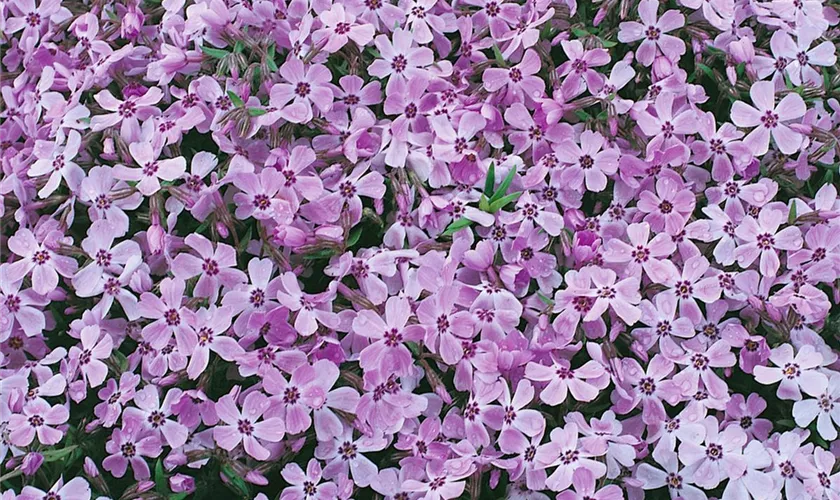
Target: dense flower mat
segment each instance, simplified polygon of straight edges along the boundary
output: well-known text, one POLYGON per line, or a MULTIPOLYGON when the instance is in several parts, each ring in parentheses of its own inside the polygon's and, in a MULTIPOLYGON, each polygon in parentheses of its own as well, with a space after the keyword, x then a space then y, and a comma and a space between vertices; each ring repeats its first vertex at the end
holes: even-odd
POLYGON ((835 183, 839 168, 840 76, 836 55, 840 18, 834 2, 815 0, 346 0, 1 0, 0 16, 0 498, 53 500, 226 498, 267 499, 643 499, 840 499, 840 361, 840 203, 835 183))

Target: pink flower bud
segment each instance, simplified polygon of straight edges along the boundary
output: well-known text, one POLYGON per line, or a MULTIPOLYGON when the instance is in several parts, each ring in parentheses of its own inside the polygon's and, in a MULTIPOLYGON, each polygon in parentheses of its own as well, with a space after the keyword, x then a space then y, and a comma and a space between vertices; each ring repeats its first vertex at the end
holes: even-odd
POLYGON ((164 247, 165 233, 162 227, 158 224, 153 224, 147 231, 146 236, 148 245, 151 253, 155 255, 162 253, 164 247))
POLYGON ((179 473, 169 478, 169 486, 173 493, 190 493, 195 491, 195 481, 193 477, 179 473))
POLYGON ((22 468, 24 475, 29 476, 33 476, 44 462, 44 458, 42 454, 36 452, 32 452, 25 455, 22 462, 22 468))

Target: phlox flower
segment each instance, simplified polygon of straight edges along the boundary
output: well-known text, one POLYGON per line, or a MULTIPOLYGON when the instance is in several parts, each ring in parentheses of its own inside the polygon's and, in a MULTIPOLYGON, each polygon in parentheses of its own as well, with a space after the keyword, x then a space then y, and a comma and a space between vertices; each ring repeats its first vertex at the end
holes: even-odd
POLYGON ((740 478, 747 471, 747 461, 741 452, 747 441, 747 435, 738 427, 730 426, 719 432, 719 423, 715 417, 709 416, 701 422, 706 431, 703 441, 685 441, 680 445, 679 452, 680 461, 687 467, 682 472, 696 484, 706 489, 712 489, 718 486, 725 477, 732 479, 740 478))
POLYGON ((738 127, 754 129, 743 139, 744 144, 750 147, 754 155, 761 156, 768 152, 771 134, 780 151, 785 154, 792 154, 800 149, 803 139, 802 135, 790 127, 785 123, 802 117, 806 111, 806 106, 801 96, 796 93, 790 93, 784 96, 778 104, 775 103, 775 90, 772 82, 755 82, 750 89, 753 107, 741 101, 737 101, 733 104, 731 114, 733 123, 738 127))
POLYGON ((218 425, 213 428, 213 437, 217 444, 225 450, 231 451, 241 442, 247 454, 258 460, 267 460, 272 453, 259 441, 276 442, 281 440, 285 433, 285 427, 283 419, 278 417, 261 419, 271 404, 269 398, 258 391, 248 393, 245 397, 241 412, 237 407, 235 397, 231 394, 223 395, 216 404, 216 411, 220 420, 227 425, 218 425))
POLYGON ((794 358, 794 349, 790 344, 786 343, 771 350, 770 359, 775 367, 757 366, 753 369, 756 381, 765 385, 780 382, 776 395, 781 399, 798 401, 802 399, 801 391, 815 397, 820 397, 828 386, 828 377, 816 369, 823 364, 823 356, 812 346, 807 344, 800 348, 794 358))
POLYGON ((72 346, 69 351, 69 357, 77 363, 86 381, 92 388, 97 387, 103 383, 107 375, 107 365, 101 360, 110 357, 114 345, 113 340, 107 332, 103 334, 97 326, 93 325, 81 329, 81 348, 77 346, 72 346))
POLYGON ((47 235, 42 241, 38 241, 32 231, 26 228, 22 228, 9 238, 7 243, 10 251, 21 258, 10 264, 5 270, 5 278, 15 282, 20 280, 31 273, 32 290, 41 295, 45 295, 55 290, 58 285, 60 275, 67 278, 72 277, 78 266, 77 262, 70 257, 59 254, 55 250, 59 243, 57 239, 58 233, 54 232, 47 235))
POLYGON ((572 422, 563 427, 554 428, 551 432, 549 442, 541 445, 537 449, 535 458, 539 469, 547 469, 556 467, 546 480, 546 487, 554 491, 563 491, 572 485, 574 472, 583 469, 589 470, 595 478, 602 478, 606 473, 606 467, 602 462, 592 459, 599 455, 580 448, 578 440, 579 434, 578 426, 572 422))
POLYGON ((64 433, 56 427, 66 423, 70 416, 67 406, 61 404, 51 405, 42 398, 37 398, 23 405, 22 412, 13 414, 9 417, 9 431, 8 438, 10 443, 19 447, 29 446, 37 436, 38 442, 46 446, 56 444, 63 439, 64 433))
POLYGON ((162 452, 162 446, 159 436, 137 425, 124 425, 122 429, 114 429, 111 438, 106 444, 106 450, 110 455, 103 460, 102 467, 118 478, 124 477, 128 465, 131 465, 134 477, 138 481, 150 478, 151 474, 148 464, 144 457, 157 458, 162 452))
POLYGON ((41 490, 33 486, 25 486, 22 491, 18 499, 23 500, 58 499, 89 500, 91 497, 91 488, 87 481, 81 477, 76 477, 64 483, 63 475, 47 492, 41 490))
POLYGON ((840 426, 840 377, 836 374, 832 374, 829 378, 829 383, 825 391, 814 399, 805 399, 795 402, 793 408, 793 416, 797 425, 803 428, 808 427, 816 418, 817 422, 817 430, 821 437, 830 443, 838 437, 836 426, 840 426))
POLYGON ((553 366, 548 366, 534 362, 527 363, 524 376, 530 380, 549 383, 540 392, 540 400, 552 407, 564 402, 570 391, 575 400, 585 402, 591 401, 597 397, 599 390, 603 388, 595 385, 604 373, 604 369, 597 361, 591 360, 578 368, 572 369, 568 361, 562 359, 554 361, 553 366))
POLYGON ((778 250, 788 251, 799 250, 803 244, 803 238, 799 228, 792 226, 779 230, 779 228, 786 220, 786 213, 773 205, 766 205, 759 213, 757 218, 750 216, 745 217, 735 230, 735 235, 744 242, 735 249, 735 257, 739 265, 743 268, 749 267, 759 257, 759 268, 762 275, 767 277, 776 276, 780 265, 778 250))
POLYGON ((338 497, 338 488, 334 482, 322 482, 322 468, 320 463, 315 459, 311 459, 308 463, 305 472, 298 464, 293 462, 286 465, 281 472, 282 477, 290 486, 283 489, 280 496, 280 500, 307 500, 311 498, 318 500, 329 500, 338 497))
POLYGON ((124 425, 136 425, 153 432, 155 435, 162 436, 165 443, 174 449, 183 446, 189 436, 189 430, 182 424, 169 418, 173 415, 172 406, 177 403, 182 394, 181 389, 174 388, 169 390, 161 403, 158 386, 153 385, 147 385, 142 389, 137 391, 134 397, 135 407, 127 407, 124 412, 124 425))
POLYGON ((659 2, 655 0, 642 0, 639 5, 638 11, 641 23, 633 21, 622 22, 619 26, 618 40, 623 43, 628 43, 643 40, 641 44, 636 51, 636 57, 643 66, 649 67, 653 64, 658 48, 669 60, 676 62, 685 52, 685 43, 680 39, 668 33, 682 27, 685 23, 685 17, 677 10, 666 11, 661 17, 657 18, 657 13, 659 2))
POLYGON ((270 106, 280 109, 280 117, 293 123, 307 123, 314 117, 312 105, 316 106, 323 114, 331 110, 334 98, 332 90, 328 84, 332 78, 331 72, 322 64, 312 64, 307 68, 303 61, 295 57, 291 57, 278 69, 286 83, 277 83, 271 88, 270 97, 270 106))

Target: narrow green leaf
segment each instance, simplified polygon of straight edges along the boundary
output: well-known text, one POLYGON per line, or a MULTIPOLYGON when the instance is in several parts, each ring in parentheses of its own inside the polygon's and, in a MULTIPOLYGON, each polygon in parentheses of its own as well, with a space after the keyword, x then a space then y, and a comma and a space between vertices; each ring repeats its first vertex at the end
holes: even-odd
POLYGON ((493 195, 489 200, 491 204, 504 196, 509 188, 511 184, 516 173, 516 168, 512 167, 498 188, 493 195))
POLYGON ((791 207, 790 205, 788 220, 788 224, 793 224, 797 217, 797 207, 796 203, 792 202, 791 203, 791 207))
POLYGON ((496 213, 496 212, 510 203, 515 201, 521 196, 522 192, 516 192, 505 196, 491 203, 489 209, 489 213, 496 213))
POLYGON ((230 481, 224 484, 227 486, 240 496, 244 498, 252 498, 248 487, 243 478, 236 473, 231 466, 224 464, 222 467, 222 471, 228 479, 230 481))
POLYGON ((351 230, 348 239, 346 247, 351 247, 358 243, 363 231, 361 226, 357 226, 351 230))
POLYGON ((490 164, 485 182, 484 190, 484 194, 488 196, 492 196, 495 185, 495 161, 490 164))
POLYGON ((232 91, 228 91, 227 94, 236 107, 241 107, 244 105, 244 101, 237 95, 232 91))
POLYGON ((619 44, 616 42, 612 41, 599 38, 599 39, 601 43, 604 48, 611 48, 616 46, 619 44))
POLYGON ((699 69, 704 73, 710 78, 713 78, 713 72, 711 68, 701 63, 697 63, 696 65, 698 69, 699 69))
POLYGON ((303 259, 308 260, 312 260, 327 259, 335 255, 335 251, 332 249, 324 249, 306 254, 303 257, 303 259))
POLYGON ((584 37, 589 36, 590 33, 587 30, 578 28, 573 28, 572 31, 575 36, 579 38, 583 38, 584 37))
POLYGON ((166 477, 161 459, 157 459, 155 466, 154 479, 157 491, 161 493, 168 492, 167 478, 166 477))
POLYGON ((201 46, 201 50, 206 54, 212 57, 219 59, 226 58, 230 53, 221 49, 212 48, 212 47, 201 46))
POLYGON ((479 209, 486 212, 489 212, 489 208, 490 206, 488 198, 483 194, 482 194, 479 201, 479 209))
POLYGON ((244 49, 244 44, 241 40, 237 40, 235 43, 234 48, 234 53, 242 53, 244 49))
POLYGON ((508 66, 500 50, 496 44, 493 44, 492 48, 496 61, 500 66, 505 68, 508 66))
POLYGON ((248 108, 248 112, 250 116, 254 117, 261 116, 267 114, 267 110, 260 108, 248 108))
POLYGON ((450 224, 447 228, 442 234, 444 236, 450 236, 452 235, 461 229, 471 226, 474 222, 470 220, 465 218, 460 218, 450 224))
POLYGON ((60 460, 71 454, 79 446, 75 445, 71 445, 61 449, 55 450, 49 450, 42 453, 45 463, 54 462, 60 460))

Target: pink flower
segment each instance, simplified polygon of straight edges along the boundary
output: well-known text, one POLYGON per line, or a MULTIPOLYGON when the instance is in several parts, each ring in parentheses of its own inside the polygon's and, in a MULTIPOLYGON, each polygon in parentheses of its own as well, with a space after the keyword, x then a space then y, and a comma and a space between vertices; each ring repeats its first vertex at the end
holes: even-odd
POLYGON ((149 292, 144 292, 138 305, 138 311, 142 317, 155 321, 143 327, 143 337, 154 349, 160 349, 167 345, 174 335, 179 346, 186 352, 190 352, 194 347, 196 342, 195 333, 185 318, 192 312, 183 305, 184 294, 186 286, 184 280, 176 278, 166 278, 161 281, 160 288, 161 294, 160 298, 149 292))
POLYGON ((823 356, 810 345, 805 345, 797 352, 795 358, 793 347, 789 344, 783 344, 771 351, 770 359, 776 367, 758 366, 754 367, 754 374, 757 382, 765 385, 780 382, 776 395, 781 399, 798 401, 802 399, 801 391, 815 397, 821 396, 828 386, 828 379, 826 375, 816 370, 823 363, 823 356))
POLYGON ((535 74, 540 71, 541 63, 539 55, 532 49, 528 49, 524 53, 520 62, 509 68, 489 68, 485 70, 482 77, 484 88, 489 92, 495 92, 506 87, 504 103, 509 104, 516 102, 525 102, 525 95, 530 101, 543 96, 545 89, 545 82, 535 74))
POLYGON ((160 112, 158 108, 154 107, 163 97, 163 92, 157 87, 152 87, 145 90, 142 94, 126 96, 124 101, 117 100, 108 90, 102 90, 94 96, 100 106, 111 113, 91 117, 91 130, 100 131, 121 123, 120 135, 126 142, 132 142, 140 139, 140 120, 144 121, 160 112))
POLYGON ((562 359, 554 361, 553 366, 547 366, 534 362, 528 362, 525 371, 525 377, 531 380, 549 383, 540 392, 540 400, 552 407, 565 402, 569 390, 576 401, 586 402, 594 400, 602 387, 597 382, 605 373, 604 369, 597 361, 591 360, 578 368, 572 369, 568 361, 562 359), (591 379, 596 379, 594 384, 591 379))
POLYGON ((179 401, 182 394, 180 389, 175 388, 168 391, 163 401, 161 403, 158 387, 150 384, 146 386, 135 394, 134 401, 137 407, 128 407, 124 413, 124 427, 128 421, 132 425, 139 425, 157 435, 162 435, 166 443, 174 449, 183 446, 189 435, 189 430, 182 424, 169 418, 173 415, 172 406, 179 401))
POLYGON ((656 189, 655 193, 646 190, 641 192, 637 206, 641 211, 646 213, 644 220, 650 224, 651 229, 655 232, 665 231, 673 236, 681 232, 690 215, 694 210, 696 202, 695 195, 689 190, 684 188, 681 182, 670 176, 660 176, 656 181, 656 189))
POLYGON ((466 482, 461 481, 474 471, 472 464, 466 465, 468 459, 452 459, 447 461, 437 460, 431 460, 426 463, 426 474, 429 482, 422 482, 410 479, 403 482, 402 488, 408 492, 426 493, 420 498, 427 500, 446 500, 460 497, 466 486, 466 482))
POLYGON ((685 261, 681 272, 670 260, 651 262, 649 275, 653 282, 665 285, 670 291, 664 293, 673 293, 679 301, 680 315, 689 319, 696 324, 702 322, 702 313, 698 305, 697 299, 709 305, 720 298, 721 292, 720 282, 717 277, 704 277, 709 269, 710 265, 707 259, 700 254, 685 261))
POLYGON ((640 275, 643 268, 649 277, 655 263, 671 255, 677 248, 669 234, 659 233, 650 240, 650 225, 644 222, 629 225, 626 230, 629 242, 625 242, 617 238, 609 240, 605 245, 606 249, 603 256, 605 261, 625 264, 628 274, 640 275))
POLYGON ((613 484, 602 487, 596 491, 596 479, 594 474, 588 469, 582 468, 574 472, 572 477, 574 489, 574 492, 567 490, 560 493, 557 497, 558 500, 619 500, 625 498, 620 486, 613 484))
POLYGON ((232 322, 233 312, 230 307, 217 307, 213 305, 208 309, 202 308, 187 317, 196 335, 196 342, 195 347, 190 353, 190 361, 187 367, 187 373, 190 379, 196 379, 203 373, 208 364, 211 351, 230 363, 246 352, 234 339, 224 335, 230 327, 232 322))
POLYGON ((706 489, 715 489, 726 476, 732 479, 740 478, 745 472, 747 468, 747 462, 742 453, 743 448, 747 441, 747 436, 740 428, 732 426, 728 427, 719 433, 719 423, 715 417, 709 415, 703 422, 706 432, 703 440, 687 441, 681 443, 679 450, 679 459, 687 468, 682 472, 695 484, 706 489))
POLYGON ((320 500, 330 500, 338 497, 338 489, 335 483, 331 482, 321 482, 322 476, 322 469, 320 463, 315 459, 311 459, 307 465, 305 473, 298 464, 293 462, 286 465, 281 472, 282 477, 290 486, 283 489, 280 496, 280 500, 307 500, 311 499, 320 500))
POLYGON ((280 116, 293 123, 307 123, 313 119, 313 113, 312 106, 314 105, 323 113, 327 113, 332 107, 334 96, 329 84, 332 78, 332 73, 322 64, 313 64, 307 69, 304 63, 296 57, 289 57, 279 69, 280 74, 287 83, 278 83, 271 87, 270 98, 270 106, 281 109, 280 116))
POLYGON ((827 389, 815 399, 806 399, 795 402, 793 408, 793 416, 797 425, 806 429, 816 418, 817 422, 817 430, 822 438, 829 442, 833 442, 839 436, 835 426, 840 426, 840 377, 835 373, 830 376, 827 389))
POLYGON ((213 428, 213 437, 217 444, 225 450, 232 451, 239 443, 243 443, 244 449, 249 455, 258 460, 267 460, 271 453, 259 440, 275 443, 280 441, 285 433, 285 427, 283 419, 277 417, 259 420, 268 409, 270 405, 269 397, 256 391, 245 396, 241 412, 238 408, 234 396, 230 394, 221 397, 216 404, 216 411, 219 417, 226 425, 219 425, 213 428))
POLYGON ((750 147, 754 155, 760 156, 765 154, 769 148, 769 141, 771 134, 780 151, 785 154, 792 154, 798 151, 801 147, 803 136, 785 123, 802 117, 806 111, 806 104, 798 93, 790 93, 784 96, 779 103, 775 104, 775 90, 772 82, 759 81, 753 84, 749 91, 754 107, 737 100, 733 105, 731 112, 732 121, 738 127, 754 129, 744 138, 744 144, 750 147))
POLYGON ((799 228, 792 226, 779 230, 780 225, 786 220, 786 213, 777 207, 768 204, 759 212, 757 220, 751 216, 746 216, 739 226, 735 229, 735 235, 745 242, 735 249, 735 257, 739 265, 743 268, 749 267, 760 256, 759 267, 763 276, 771 277, 776 275, 780 266, 777 250, 784 250, 791 251, 800 249, 803 244, 803 239, 799 228))
POLYGON ((356 16, 346 13, 343 4, 334 4, 330 10, 326 10, 320 13, 319 18, 324 27, 313 33, 313 43, 318 44, 322 43, 326 40, 323 50, 330 53, 336 52, 351 40, 361 47, 365 46, 373 40, 375 30, 373 25, 356 23, 356 16))
POLYGON ((37 398, 23 405, 22 412, 13 414, 9 417, 9 441, 16 446, 22 447, 31 445, 37 434, 39 443, 46 446, 56 444, 62 440, 64 433, 56 427, 66 423, 70 416, 69 411, 65 405, 59 404, 52 406, 42 398, 37 398))
POLYGON ((704 350, 693 348, 684 343, 685 352, 680 355, 672 355, 672 361, 685 367, 673 378, 674 383, 678 385, 684 395, 693 395, 700 388, 699 384, 702 379, 706 389, 712 397, 725 398, 728 394, 728 388, 726 383, 714 372, 713 368, 726 368, 734 366, 736 362, 735 356, 730 350, 730 346, 723 340, 719 340, 704 350))
POLYGON ((596 455, 578 447, 578 425, 571 423, 562 428, 558 426, 552 430, 549 442, 538 447, 535 458, 539 469, 557 467, 546 479, 546 486, 554 491, 564 491, 572 484, 574 471, 588 470, 597 478, 603 477, 606 472, 606 466, 602 463, 591 458, 596 455))
POLYGON ((657 19, 657 12, 659 4, 658 0, 642 0, 639 5, 639 16, 642 22, 622 22, 619 26, 618 40, 623 43, 628 43, 644 39, 636 52, 636 56, 643 66, 648 67, 652 65, 658 49, 671 61, 676 63, 685 52, 685 45, 682 39, 666 34, 681 27, 685 24, 685 18, 679 11, 675 10, 666 11, 661 18, 657 19))
POLYGON ((561 45, 569 60, 561 65, 558 69, 559 76, 566 76, 561 89, 565 98, 570 99, 587 90, 594 95, 600 91, 605 79, 603 75, 592 68, 607 65, 610 61, 609 52, 605 49, 598 49, 584 50, 583 44, 578 40, 567 41, 563 40, 561 45))
POLYGON ((329 440, 319 442, 315 451, 315 457, 327 462, 324 471, 324 477, 334 478, 341 474, 350 474, 354 483, 360 487, 367 487, 375 480, 378 473, 378 467, 362 453, 381 451, 388 446, 389 440, 382 436, 364 436, 353 440, 353 428, 346 426, 341 434, 329 440))
POLYGON ((47 182, 38 192, 40 197, 44 198, 56 191, 63 177, 69 189, 73 192, 77 192, 85 175, 83 170, 73 161, 78 154, 81 144, 81 137, 78 131, 71 130, 63 146, 60 141, 37 141, 35 145, 35 153, 39 159, 29 168, 28 175, 32 177, 38 177, 49 174, 47 182))
POLYGON ((604 138, 600 133, 586 130, 580 136, 580 146, 571 141, 566 141, 560 144, 556 151, 559 160, 571 166, 562 170, 561 181, 574 189, 580 190, 585 182, 586 190, 597 192, 603 191, 607 185, 607 176, 615 174, 618 168, 619 151, 613 148, 603 149, 606 142, 604 138))
POLYGON ((81 334, 81 339, 82 347, 72 346, 69 351, 69 355, 70 359, 78 363, 84 377, 91 388, 97 387, 103 383, 107 375, 108 369, 105 363, 100 360, 109 358, 113 349, 113 340, 108 333, 102 334, 98 326, 92 325, 82 329, 81 334))
POLYGON ((429 78, 430 74, 428 67, 433 64, 435 59, 433 51, 426 47, 414 47, 414 35, 410 30, 398 29, 394 30, 391 40, 386 34, 379 34, 374 40, 375 45, 380 54, 381 58, 374 61, 368 69, 369 74, 382 79, 389 77, 386 87, 387 92, 391 93, 397 83, 405 83, 415 77, 429 78))
POLYGON ((267 414, 272 417, 276 415, 282 419, 289 434, 300 434, 309 428, 312 423, 310 415, 313 409, 321 408, 326 402, 328 394, 339 377, 339 370, 334 363, 323 358, 311 364, 304 364, 296 368, 292 373, 291 379, 287 381, 278 370, 270 370, 264 378, 264 388, 268 393, 274 395, 271 399, 271 406, 267 414))
POLYGON ((43 491, 33 486, 25 486, 17 499, 24 500, 59 499, 88 500, 91 498, 91 488, 87 481, 81 477, 76 477, 65 483, 62 477, 46 492, 43 491))
POLYGON ((400 375, 407 375, 413 363, 412 354, 406 346, 405 342, 419 342, 426 333, 420 325, 406 325, 411 315, 411 309, 407 299, 400 297, 390 297, 386 303, 384 322, 381 316, 369 310, 361 310, 353 321, 353 329, 356 334, 370 339, 374 341, 362 350, 359 356, 359 363, 364 371, 377 368, 400 375))
POLYGON ((195 296, 209 298, 211 304, 217 303, 219 292, 223 286, 230 289, 246 281, 246 275, 234 266, 237 266, 236 252, 234 248, 222 243, 217 244, 215 250, 211 242, 206 238, 198 234, 190 234, 185 238, 184 242, 198 253, 199 257, 186 253, 182 253, 176 256, 172 264, 173 274, 178 278, 186 280, 198 275, 199 277, 194 289, 195 296))
POLYGON ((142 257, 141 249, 137 243, 131 240, 125 240, 114 245, 115 235, 112 224, 106 220, 98 220, 91 225, 88 231, 88 237, 83 240, 81 245, 83 250, 92 260, 89 264, 78 271, 73 278, 72 282, 81 296, 89 296, 100 286, 103 280, 115 275, 120 276, 130 261, 141 261, 142 257))
POLYGON ((149 196, 161 190, 161 180, 171 182, 181 177, 186 170, 186 160, 182 157, 166 159, 158 159, 161 151, 156 151, 150 142, 134 142, 129 145, 129 150, 138 168, 131 168, 121 165, 115 167, 115 176, 120 179, 128 181, 138 181, 137 188, 143 195, 149 196))
POLYGON ((102 467, 118 478, 123 477, 130 463, 134 477, 138 481, 150 478, 150 469, 144 457, 155 458, 161 454, 162 448, 159 436, 136 425, 124 425, 122 429, 114 429, 111 438, 106 444, 106 450, 110 455, 103 460, 102 467))
POLYGON ((8 248, 15 254, 21 257, 6 268, 5 278, 15 282, 20 280, 31 273, 32 288, 37 294, 45 295, 55 290, 58 285, 59 275, 69 278, 75 273, 78 266, 75 260, 70 257, 58 254, 53 250, 58 244, 58 232, 51 233, 41 242, 37 241, 34 234, 28 228, 20 228, 15 234, 8 239, 8 248))
POLYGON ((812 66, 820 66, 825 67, 834 65, 837 59, 834 44, 827 40, 819 44, 815 48, 810 48, 813 42, 818 39, 819 30, 797 30, 797 42, 793 40, 789 34, 782 30, 775 31, 771 39, 771 47, 775 56, 786 62, 784 69, 794 86, 807 85, 818 87, 823 86, 823 76, 812 66))
POLYGON ((530 380, 520 380, 512 397, 507 384, 503 383, 502 392, 499 399, 500 405, 492 406, 486 409, 484 413, 485 422, 492 428, 501 431, 499 438, 501 450, 505 450, 505 442, 515 439, 512 434, 522 434, 532 437, 545 431, 545 421, 543 417, 538 411, 524 408, 533 401, 535 392, 530 380))

